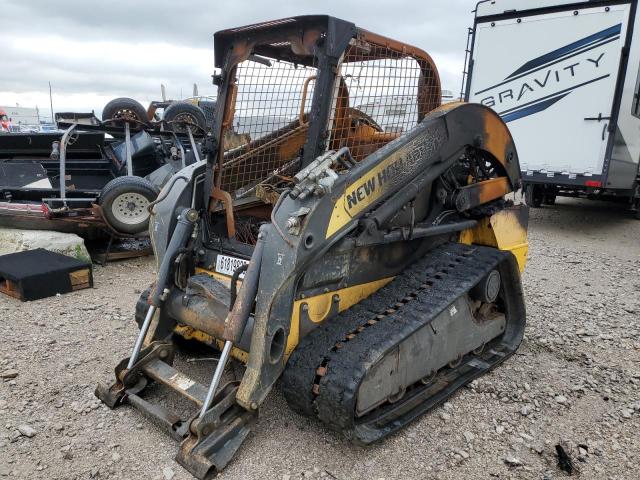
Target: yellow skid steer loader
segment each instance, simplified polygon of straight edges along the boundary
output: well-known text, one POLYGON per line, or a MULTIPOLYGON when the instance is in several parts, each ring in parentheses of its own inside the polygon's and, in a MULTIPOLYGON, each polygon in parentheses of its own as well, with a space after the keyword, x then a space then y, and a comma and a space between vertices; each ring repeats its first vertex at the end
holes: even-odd
POLYGON ((157 280, 139 300, 135 314, 141 330, 130 356, 117 365, 114 385, 98 387, 95 394, 111 407, 129 403, 157 421, 181 442, 176 460, 198 478, 208 478, 226 466, 248 434, 266 397, 279 378, 289 406, 364 445, 380 440, 451 396, 457 389, 501 363, 519 347, 526 321, 520 276, 527 254, 527 212, 504 198, 521 186, 517 151, 507 127, 495 112, 481 105, 457 103, 442 106, 439 74, 430 56, 422 50, 329 16, 302 16, 231 29, 215 33, 215 66, 219 68, 216 118, 206 145, 206 160, 181 170, 153 204, 150 229, 158 265, 157 280), (173 367, 177 336, 195 339, 222 351, 208 386, 173 367), (179 393, 196 405, 192 415, 184 417, 149 401, 148 388, 151 382, 179 393), (222 384, 224 368, 232 361, 243 369, 240 379, 222 384))

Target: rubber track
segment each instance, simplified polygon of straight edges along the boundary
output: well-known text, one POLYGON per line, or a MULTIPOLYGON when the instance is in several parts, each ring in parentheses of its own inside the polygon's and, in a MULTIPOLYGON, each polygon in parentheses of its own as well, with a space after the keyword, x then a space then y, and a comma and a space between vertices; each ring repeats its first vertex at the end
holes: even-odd
POLYGON ((428 323, 460 296, 471 288, 509 254, 492 248, 450 243, 434 249, 384 287, 366 299, 322 325, 304 337, 290 358, 283 376, 283 391, 290 407, 302 414, 317 417, 333 429, 352 436, 355 425, 354 416, 357 390, 369 367, 403 339, 428 323), (413 292, 413 298, 395 311, 388 310, 413 292), (321 365, 327 365, 326 375, 319 377, 316 372, 321 365), (369 325, 370 319, 378 319, 369 325), (342 348, 336 348, 337 342, 342 348), (314 394, 314 382, 317 390, 314 394))

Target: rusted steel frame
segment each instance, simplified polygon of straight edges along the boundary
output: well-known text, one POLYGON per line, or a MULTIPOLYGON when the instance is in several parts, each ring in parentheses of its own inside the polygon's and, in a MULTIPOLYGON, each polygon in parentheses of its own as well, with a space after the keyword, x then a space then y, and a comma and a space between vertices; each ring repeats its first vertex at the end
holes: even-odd
POLYGON ((265 143, 260 145, 254 149, 244 153, 239 156, 226 161, 223 165, 224 168, 232 167, 249 159, 256 154, 259 150, 263 150, 276 145, 283 143, 290 137, 294 136, 303 131, 306 126, 306 124, 297 127, 281 135, 276 137, 265 143))
POLYGON ((178 441, 182 441, 185 435, 180 433, 176 427, 178 427, 184 422, 178 415, 159 405, 150 403, 136 394, 131 393, 127 393, 127 402, 135 408, 146 417, 163 428, 173 437, 178 441))
MULTIPOLYGON (((232 76, 229 78, 234 78, 233 82, 229 87, 226 98, 224 108, 224 114, 220 131, 218 152, 217 173, 215 180, 215 189, 221 189, 224 166, 224 133, 232 124, 235 111, 235 106, 237 94, 237 86, 235 83, 235 75, 236 67, 234 66, 232 70, 232 76)), ((211 195, 213 196, 213 190, 211 195)))
POLYGON ((224 321, 228 312, 228 308, 222 309, 214 302, 200 296, 194 295, 186 295, 181 289, 171 293, 169 297, 166 301, 166 310, 168 314, 179 322, 200 331, 202 331, 216 338, 221 338, 224 331, 224 321))
POLYGON ((48 211, 44 216, 48 219, 54 219, 71 223, 95 223, 97 224, 104 223, 101 208, 97 205, 93 205, 92 207, 82 208, 71 208, 63 212, 48 211), (61 216, 56 216, 58 212, 61 216))
POLYGON ((207 182, 211 191, 215 188, 222 189, 225 172, 225 165, 223 139, 226 130, 230 128, 233 120, 237 91, 235 80, 237 65, 244 60, 249 58, 251 54, 261 54, 285 60, 299 62, 300 59, 308 59, 304 64, 315 65, 317 59, 315 53, 316 46, 323 33, 327 28, 324 17, 317 17, 302 23, 294 20, 278 22, 271 22, 218 32, 215 37, 216 45, 220 44, 220 51, 225 51, 225 57, 216 56, 216 66, 223 69, 222 88, 221 95, 224 99, 224 103, 218 117, 220 125, 214 133, 218 140, 217 153, 217 159, 213 161, 217 166, 217 173, 214 178, 209 178, 207 182), (272 45, 285 41, 290 42, 286 48, 280 49, 272 45), (294 55, 286 55, 290 51, 294 55))
MULTIPOLYGON (((292 28, 290 32, 284 36, 282 31, 270 32, 251 41, 236 39, 229 43, 233 46, 223 68, 227 73, 226 78, 229 82, 223 108, 223 119, 219 136, 220 142, 218 150, 218 174, 214 184, 221 189, 224 166, 224 150, 221 139, 224 137, 224 133, 232 124, 235 111, 235 106, 237 95, 237 86, 235 82, 235 77, 238 64, 249 58, 258 43, 266 43, 287 39, 291 45, 291 50, 300 55, 313 55, 313 47, 322 34, 321 29, 308 29, 300 33, 299 28, 292 28)), ((231 33, 230 30, 223 33, 231 33)))
POLYGON ((459 194, 465 196, 467 204, 465 210, 471 208, 484 204, 488 202, 502 197, 512 191, 509 181, 507 177, 502 176, 462 187, 459 194))
MULTIPOLYGON (((234 215, 233 208, 233 200, 229 192, 224 191, 219 188, 215 187, 211 193, 211 198, 222 202, 226 213, 226 217, 227 233, 229 238, 235 237, 236 232, 234 215)), ((209 211, 213 211, 215 208, 215 203, 211 203, 210 206, 209 211)))
MULTIPOLYGON (((232 191, 245 185, 238 183, 238 177, 244 178, 243 182, 265 181, 273 177, 275 172, 287 166, 287 156, 283 156, 282 151, 294 147, 298 151, 303 145, 307 125, 302 125, 286 131, 280 135, 275 135, 260 145, 242 153, 236 157, 229 159, 225 155, 225 161, 221 184, 221 188, 228 191, 232 191), (254 172, 250 174, 244 174, 236 170, 234 174, 228 173, 230 168, 235 167, 237 170, 241 164, 244 168, 261 165, 264 156, 269 150, 273 150, 274 160, 278 162, 277 169, 265 178, 266 173, 254 172)), ((265 139, 260 139, 256 142, 261 142, 265 139)))
MULTIPOLYGON (((307 65, 312 65, 314 54, 314 47, 325 31, 325 25, 306 26, 295 22, 287 25, 281 25, 273 29, 265 29, 260 32, 253 32, 249 34, 227 31, 219 32, 215 34, 216 44, 219 40, 223 50, 231 51, 234 58, 244 55, 246 46, 251 53, 307 65), (291 44, 281 47, 274 44, 286 41, 291 44)), ((216 66, 222 69, 223 65, 220 58, 216 58, 216 66)), ((226 63, 226 67, 231 67, 240 62, 226 63)))
MULTIPOLYGON (((281 52, 267 52, 285 61, 288 57, 283 54, 290 50, 296 56, 309 56, 315 65, 316 58, 315 50, 317 43, 326 27, 310 21, 308 26, 292 22, 279 24, 275 27, 271 25, 260 25, 239 29, 228 30, 215 35, 227 52, 223 65, 216 65, 223 68, 223 89, 224 105, 219 115, 220 125, 217 135, 218 140, 217 155, 217 171, 214 178, 207 183, 211 186, 211 197, 224 200, 228 193, 223 193, 222 187, 224 183, 225 171, 225 159, 223 141, 225 131, 232 127, 237 95, 237 86, 235 82, 237 67, 239 63, 249 58, 251 54, 262 53, 258 47, 262 45, 268 45, 285 40, 289 42, 289 46, 281 52), (241 38, 248 30, 252 31, 251 39, 241 38)), ((235 234, 235 226, 233 220, 232 202, 225 202, 225 208, 227 212, 227 227, 229 235, 235 234)), ((241 157, 232 163, 239 163, 245 160, 241 157)), ((216 58, 216 64, 220 63, 220 58, 216 58)))
MULTIPOLYGON (((409 56, 415 59, 420 66, 421 70, 421 78, 419 83, 418 102, 418 120, 421 121, 428 112, 440 106, 441 102, 441 83, 437 67, 431 56, 423 50, 396 40, 362 29, 358 29, 358 40, 389 49, 404 56, 409 56), (437 99, 431 104, 424 100, 419 100, 430 95, 437 99), (427 80, 431 80, 431 84, 426 84, 427 80)), ((374 60, 375 57, 362 55, 360 59, 355 53, 356 56, 351 56, 355 61, 374 60)), ((356 45, 349 48, 358 49, 356 45)))
POLYGON ((302 132, 303 132, 308 122, 305 120, 305 125, 300 125, 298 120, 293 120, 288 124, 270 133, 250 142, 249 144, 245 144, 244 146, 224 153, 225 167, 230 165, 237 159, 243 157, 247 154, 247 149, 249 145, 253 146, 254 151, 265 146, 269 146, 270 143, 281 138, 302 132))
POLYGON ((332 97, 332 106, 333 112, 329 113, 333 115, 331 130, 331 136, 330 149, 336 150, 342 147, 344 143, 349 140, 350 132, 351 110, 349 106, 349 90, 343 77, 341 75, 337 77, 334 87, 332 97))
POLYGON ((156 112, 158 108, 157 104, 155 102, 151 102, 148 107, 146 112, 148 121, 153 121, 156 112))
MULTIPOLYGON (((438 71, 433 60, 430 55, 421 49, 404 43, 397 40, 374 33, 367 30, 358 28, 358 39, 362 41, 386 48, 402 55, 411 56, 417 60, 421 59, 430 64, 434 71, 438 71)), ((359 59, 356 57, 355 61, 359 61, 371 59, 366 57, 359 59)), ((357 48, 357 44, 356 46, 350 48, 357 48)))
POLYGON ((299 114, 299 121, 301 126, 308 122, 308 117, 305 122, 305 114, 304 109, 306 102, 308 91, 308 86, 311 81, 315 81, 317 79, 317 75, 313 75, 304 80, 303 89, 299 114))

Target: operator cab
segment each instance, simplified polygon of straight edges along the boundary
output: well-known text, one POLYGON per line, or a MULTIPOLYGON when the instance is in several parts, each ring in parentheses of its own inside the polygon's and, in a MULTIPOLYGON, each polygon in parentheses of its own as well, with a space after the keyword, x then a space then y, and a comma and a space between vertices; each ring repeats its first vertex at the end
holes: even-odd
POLYGON ((292 177, 324 153, 348 147, 351 164, 360 161, 391 141, 407 133, 441 102, 439 76, 431 58, 425 51, 356 27, 353 23, 325 16, 303 16, 244 27, 241 33, 233 29, 215 33, 216 65, 222 72, 215 78, 219 86, 219 108, 213 130, 220 150, 208 158, 214 169, 211 195, 212 231, 227 239, 236 239, 245 244, 254 245, 260 222, 269 221, 271 212, 281 193, 292 185, 292 177))

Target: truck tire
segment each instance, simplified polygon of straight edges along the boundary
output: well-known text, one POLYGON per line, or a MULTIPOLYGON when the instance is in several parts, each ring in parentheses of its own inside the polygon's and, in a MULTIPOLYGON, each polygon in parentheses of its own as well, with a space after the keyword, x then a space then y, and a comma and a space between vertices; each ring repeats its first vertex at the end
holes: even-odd
POLYGON ((132 235, 141 233, 148 229, 150 215, 147 209, 148 205, 157 198, 158 190, 147 180, 141 177, 123 176, 111 180, 102 190, 99 201, 104 216, 107 221, 117 232, 132 235))
POLYGON ((534 185, 527 185, 525 188, 525 203, 531 208, 539 208, 542 204, 543 195, 540 188, 534 185))
POLYGON ((102 113, 102 121, 113 119, 131 119, 143 123, 148 123, 147 113, 144 107, 134 99, 123 97, 109 101, 105 106, 102 113))
POLYGON ((177 133, 186 133, 188 127, 178 122, 184 122, 196 125, 198 128, 191 127, 194 134, 198 133, 202 134, 206 129, 207 123, 205 114, 201 108, 196 105, 186 102, 179 101, 171 104, 165 109, 164 115, 164 119, 168 124, 169 129, 177 133))

